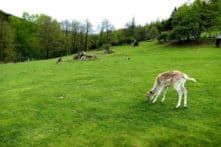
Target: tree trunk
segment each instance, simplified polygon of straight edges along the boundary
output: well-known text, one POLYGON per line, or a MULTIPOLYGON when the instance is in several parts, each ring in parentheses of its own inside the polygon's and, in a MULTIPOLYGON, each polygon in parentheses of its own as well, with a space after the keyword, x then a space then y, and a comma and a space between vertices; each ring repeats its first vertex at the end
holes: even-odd
POLYGON ((83 32, 80 32, 80 44, 78 52, 81 52, 82 50, 83 38, 83 32))
POLYGON ((84 51, 88 50, 87 49, 87 42, 88 38, 88 34, 87 32, 85 38, 84 51))
POLYGON ((50 50, 46 49, 46 57, 48 60, 49 56, 49 51, 50 50))
POLYGON ((87 47, 88 35, 89 27, 87 23, 87 27, 85 39, 84 51, 88 50, 87 49, 87 47))
POLYGON ((87 54, 86 52, 82 51, 80 51, 75 57, 74 55, 74 59, 77 60, 84 60, 91 59, 95 59, 98 58, 94 55, 87 54))
POLYGON ((76 51, 76 42, 77 36, 77 32, 75 32, 74 36, 73 45, 73 49, 75 53, 76 51))

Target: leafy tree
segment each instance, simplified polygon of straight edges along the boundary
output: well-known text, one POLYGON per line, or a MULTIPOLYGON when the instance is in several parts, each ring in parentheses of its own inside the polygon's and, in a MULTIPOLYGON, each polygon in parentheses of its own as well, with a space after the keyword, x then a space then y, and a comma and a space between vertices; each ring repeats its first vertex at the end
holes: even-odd
POLYGON ((207 15, 207 20, 204 20, 209 24, 210 30, 220 31, 221 29, 221 1, 219 0, 211 0, 208 2, 207 9, 206 7, 207 11, 206 10, 205 15, 207 15))
POLYGON ((70 52, 71 44, 72 44, 71 41, 71 35, 70 37, 71 33, 70 35, 71 29, 71 22, 70 24, 69 20, 65 20, 64 22, 63 20, 61 24, 62 30, 64 33, 64 45, 66 52, 67 56, 70 52))
POLYGON ((123 29, 119 29, 112 32, 112 40, 111 45, 122 45, 123 43, 127 43, 125 41, 124 30, 123 29))
POLYGON ((90 43, 89 41, 89 47, 87 48, 92 49, 97 49, 99 46, 99 35, 95 34, 91 34, 90 37, 90 41, 89 39, 90 43))
POLYGON ((25 12, 24 11, 23 16, 24 22, 22 23, 25 23, 26 31, 26 36, 28 47, 30 54, 29 52, 30 59, 31 58, 39 59, 41 56, 40 51, 39 47, 40 49, 40 43, 38 35, 38 31, 39 29, 37 24, 37 20, 39 16, 37 15, 31 15, 25 12))
POLYGON ((159 31, 155 25, 152 25, 148 27, 147 34, 147 38, 150 39, 156 39, 158 37, 159 33, 159 31))
POLYGON ((169 41, 170 37, 170 31, 163 31, 165 32, 161 32, 157 39, 158 39, 159 42, 165 42, 169 41))
POLYGON ((196 0, 191 4, 189 5, 185 4, 179 8, 174 16, 172 21, 173 27, 172 31, 171 36, 173 39, 184 40, 200 40, 202 32, 208 31, 215 28, 221 24, 218 20, 218 19, 221 13, 218 13, 219 8, 218 1, 214 0, 208 1, 196 0), (217 25, 215 24, 219 24, 219 25, 217 25))
POLYGON ((189 40, 192 38, 196 40, 200 40, 199 39, 201 32, 199 14, 196 12, 198 12, 198 8, 195 10, 194 10, 189 6, 186 4, 179 8, 173 19, 173 25, 172 36, 174 39, 183 40, 189 40))
POLYGON ((16 50, 16 55, 17 61, 23 61, 29 59, 36 58, 40 58, 39 41, 37 34, 38 27, 36 23, 35 22, 38 16, 36 15, 29 15, 28 13, 24 13, 23 15, 23 19, 16 17, 12 16, 9 20, 11 25, 13 29, 14 35, 14 42, 16 50))
POLYGON ((55 20, 54 21, 51 17, 44 15, 40 15, 37 21, 38 27, 39 25, 38 35, 40 42, 40 46, 41 50, 43 53, 43 57, 46 58, 58 56, 64 54, 65 52, 63 49, 64 45, 63 40, 63 34, 60 28, 60 24, 55 20))
POLYGON ((145 27, 139 26, 137 26, 135 30, 135 37, 138 41, 142 41, 146 40, 147 37, 146 36, 147 31, 146 31, 145 27))
POLYGON ((0 15, 0 61, 1 61, 5 62, 12 61, 15 59, 13 40, 13 33, 9 24, 3 17, 3 16, 0 15))

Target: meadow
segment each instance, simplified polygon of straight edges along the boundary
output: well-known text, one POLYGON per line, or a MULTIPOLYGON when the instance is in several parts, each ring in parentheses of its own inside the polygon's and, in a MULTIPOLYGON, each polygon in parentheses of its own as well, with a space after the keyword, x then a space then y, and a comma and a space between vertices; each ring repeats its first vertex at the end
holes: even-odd
POLYGON ((72 56, 64 57, 64 61, 60 64, 56 64, 56 59, 44 60, 20 63, 0 64, 0 146, 102 146, 131 146, 135 147, 146 146, 221 146, 221 98, 220 94, 221 90, 221 49, 210 45, 175 46, 158 44, 154 42, 142 42, 139 47, 124 46, 114 47, 112 49, 115 53, 106 55, 101 51, 92 51, 91 54, 96 54, 100 59, 89 61, 71 61, 72 56), (177 98, 177 93, 170 87, 165 102, 161 103, 159 98, 155 104, 151 104, 147 101, 146 92, 152 87, 154 80, 158 73, 174 69, 182 71, 195 78, 197 83, 187 81, 186 86, 188 90, 188 108, 183 108, 175 109, 177 98))

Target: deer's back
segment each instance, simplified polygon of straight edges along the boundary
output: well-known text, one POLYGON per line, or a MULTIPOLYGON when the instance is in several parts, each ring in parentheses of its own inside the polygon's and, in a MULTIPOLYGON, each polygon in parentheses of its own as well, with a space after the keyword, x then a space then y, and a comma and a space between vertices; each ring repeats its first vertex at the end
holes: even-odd
POLYGON ((157 83, 161 85, 161 84, 166 85, 172 85, 184 78, 184 74, 182 72, 178 71, 167 71, 169 72, 165 72, 158 75, 156 79, 157 83))

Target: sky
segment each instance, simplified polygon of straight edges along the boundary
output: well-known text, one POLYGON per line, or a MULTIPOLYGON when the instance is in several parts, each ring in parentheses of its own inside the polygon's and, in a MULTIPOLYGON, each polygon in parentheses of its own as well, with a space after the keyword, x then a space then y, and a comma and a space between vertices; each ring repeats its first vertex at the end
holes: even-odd
POLYGON ((67 19, 71 21, 74 19, 80 21, 84 21, 87 19, 95 26, 99 25, 103 19, 108 19, 115 27, 117 29, 125 27, 125 24, 130 21, 134 16, 136 23, 143 25, 150 22, 154 21, 168 18, 175 7, 177 7, 187 2, 191 2, 193 0, 0 0, 0 9, 8 13, 21 17, 24 11, 30 14, 44 14, 48 15, 57 20, 60 21, 67 19))

